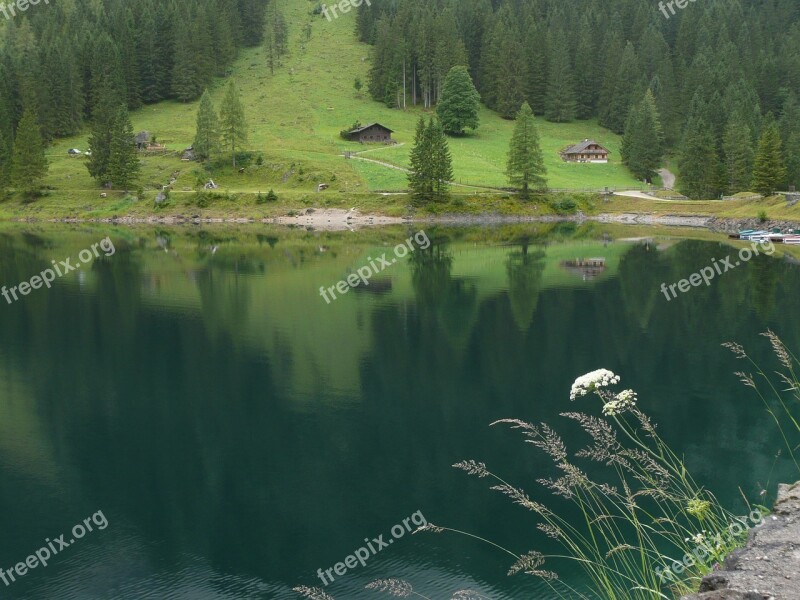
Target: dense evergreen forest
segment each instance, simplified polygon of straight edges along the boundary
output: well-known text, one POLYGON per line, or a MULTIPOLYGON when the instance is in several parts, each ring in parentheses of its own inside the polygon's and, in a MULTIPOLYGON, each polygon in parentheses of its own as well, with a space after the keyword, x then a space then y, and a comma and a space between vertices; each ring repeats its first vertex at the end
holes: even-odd
POLYGON ((198 98, 214 76, 224 75, 236 56, 239 47, 260 45, 263 40, 265 0, 51 0, 50 4, 30 8, 26 13, 0 26, 0 142, 8 144, 25 111, 30 110, 38 116, 43 136, 49 139, 75 134, 104 105, 126 104, 131 109, 166 99, 186 101, 198 98))
POLYGON ((790 184, 800 184, 800 104, 800 4, 795 0, 705 0, 664 16, 657 3, 634 0, 387 0, 359 8, 357 27, 360 38, 375 47, 369 86, 371 96, 392 106, 433 105, 439 99, 446 75, 452 66, 466 64, 484 103, 507 118, 513 118, 525 100, 536 114, 555 122, 594 118, 615 133, 624 133, 632 108, 642 103, 648 89, 652 91, 660 120, 662 140, 651 140, 676 154, 687 170, 684 182, 692 196, 715 197, 719 192, 747 190, 763 129, 778 126, 790 184))

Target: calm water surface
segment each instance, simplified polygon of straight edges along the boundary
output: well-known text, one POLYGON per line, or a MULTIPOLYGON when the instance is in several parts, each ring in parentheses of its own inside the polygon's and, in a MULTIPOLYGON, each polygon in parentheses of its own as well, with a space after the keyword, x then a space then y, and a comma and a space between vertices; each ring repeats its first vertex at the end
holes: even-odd
MULTIPOLYGON (((513 432, 487 427, 495 418, 512 417, 554 423, 574 447, 584 440, 557 414, 574 408, 567 396, 575 376, 603 366, 619 373, 701 481, 738 509, 738 485, 753 498, 761 488, 791 476, 770 423, 753 396, 731 374, 741 366, 719 344, 738 340, 766 363, 770 354, 758 333, 771 326, 794 348, 800 348, 798 265, 782 257, 756 259, 669 303, 658 290, 735 251, 722 237, 594 225, 581 228, 561 225, 478 229, 428 229, 432 246, 392 265, 367 288, 350 292, 328 306, 317 293, 409 236, 410 229, 332 233, 257 228, 172 230, 15 227, 0 228, 0 282, 11 287, 110 235, 115 251, 10 305, 0 299, 0 568, 9 569, 62 533, 69 542, 73 525, 100 511, 107 522, 8 586, 0 584, 0 597, 18 599, 291 599, 294 585, 322 586, 316 571, 330 569, 372 538, 391 538, 391 528, 418 511, 429 521, 481 535, 520 554, 535 549, 553 550, 537 531, 533 516, 450 465, 464 458, 479 459, 538 499, 552 501, 534 482, 551 473, 546 462, 513 432), (569 260, 603 258, 598 267, 570 266, 569 260)), ((508 578, 509 556, 473 539, 449 534, 406 534, 325 589, 338 600, 381 597, 363 586, 376 578, 400 577, 432 599, 445 599, 458 589, 471 588, 494 600, 552 598, 544 585, 524 575, 508 578)), ((551 565, 573 584, 580 580, 568 565, 551 565)), ((599 409, 586 399, 580 409, 599 409)))

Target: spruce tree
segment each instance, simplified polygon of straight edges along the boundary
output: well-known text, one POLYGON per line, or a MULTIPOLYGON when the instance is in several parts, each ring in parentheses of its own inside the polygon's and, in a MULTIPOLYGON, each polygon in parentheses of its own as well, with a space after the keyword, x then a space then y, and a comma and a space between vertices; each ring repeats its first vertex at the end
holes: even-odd
POLYGON ((100 96, 97 100, 93 114, 93 120, 91 132, 88 142, 90 155, 86 165, 91 177, 102 185, 108 182, 108 170, 112 141, 112 132, 118 109, 122 103, 122 99, 113 87, 105 87, 100 90, 100 96))
POLYGON ((546 172, 542 151, 540 145, 539 136, 532 111, 526 101, 518 112, 507 161, 507 176, 510 183, 515 186, 521 188, 521 195, 524 199, 529 197, 530 190, 543 191, 547 190, 546 172))
POLYGON ((226 150, 231 152, 233 168, 236 168, 236 151, 248 141, 246 117, 239 90, 232 79, 227 88, 220 110, 220 130, 222 143, 226 150))
POLYGON ((651 182, 656 175, 663 156, 663 133, 656 105, 655 98, 649 88, 643 100, 632 108, 626 124, 621 151, 623 161, 637 179, 651 182))
POLYGON ((782 145, 777 126, 774 120, 765 125, 759 143, 754 163, 753 176, 753 186, 756 191, 765 195, 770 195, 786 183, 787 171, 782 154, 782 145))
POLYGON ((754 159, 754 153, 752 145, 752 134, 747 124, 739 115, 735 114, 731 116, 725 131, 723 141, 727 179, 728 194, 735 194, 750 189, 754 159))
POLYGON ((679 189, 682 194, 694 199, 713 199, 717 197, 720 191, 719 186, 719 175, 720 165, 714 135, 709 124, 703 118, 695 118, 687 127, 687 132, 682 145, 682 150, 677 164, 680 172, 679 189))
POLYGON ((427 136, 430 144, 431 174, 434 201, 442 202, 447 200, 449 193, 449 186, 454 177, 451 154, 444 130, 440 122, 431 118, 427 130, 427 136))
POLYGON ((570 56, 570 50, 563 35, 550 36, 550 56, 545 113, 545 117, 548 121, 560 123, 573 121, 577 115, 577 103, 575 93, 575 87, 570 56))
POLYGON ((200 63, 196 54, 193 34, 191 30, 191 23, 188 17, 180 17, 176 23, 174 63, 172 74, 172 95, 181 102, 188 102, 197 98, 203 90, 203 83, 200 63))
POLYGON ((436 108, 437 115, 445 132, 452 135, 458 135, 463 134, 466 128, 477 129, 479 123, 480 95, 475 88, 466 66, 455 66, 449 72, 445 80, 441 98, 436 108))
POLYGON ((24 192, 29 195, 35 194, 41 187, 42 180, 48 172, 48 165, 45 154, 45 149, 39 125, 36 116, 32 110, 28 109, 23 114, 22 118, 18 125, 16 137, 14 143, 11 164, 10 179, 12 184, 16 189, 24 192))
POLYGON ((211 158, 219 152, 220 140, 220 128, 219 121, 210 94, 206 88, 201 99, 196 121, 196 133, 193 144, 193 149, 197 158, 204 160, 211 158))
POLYGON ((135 144, 133 128, 127 108, 123 105, 119 109, 114 120, 111 133, 111 149, 108 166, 108 179, 116 188, 128 190, 139 176, 141 168, 135 144))
POLYGON ((8 185, 8 181, 11 163, 11 151, 2 129, 0 129, 0 198, 8 185))
POLYGON ((794 186, 796 189, 800 189, 800 130, 791 134, 788 140, 785 150, 785 155, 787 170, 787 182, 789 186, 794 186))
POLYGON ((424 117, 420 116, 416 129, 414 145, 410 154, 410 171, 408 177, 412 198, 412 202, 416 205, 422 205, 431 200, 433 196, 433 186, 430 174, 432 169, 431 147, 428 130, 424 117))

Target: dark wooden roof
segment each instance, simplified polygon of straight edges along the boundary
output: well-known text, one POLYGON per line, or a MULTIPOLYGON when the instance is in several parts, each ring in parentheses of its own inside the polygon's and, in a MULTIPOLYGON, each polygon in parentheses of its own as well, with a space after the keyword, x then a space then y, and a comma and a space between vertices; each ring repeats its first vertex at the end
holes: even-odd
POLYGON ((387 131, 391 133, 395 132, 389 128, 384 126, 379 123, 375 122, 358 128, 350 131, 349 134, 357 134, 374 127, 378 127, 387 131))
POLYGON ((580 153, 587 154, 608 154, 610 151, 596 141, 587 139, 577 144, 568 147, 562 151, 562 154, 576 154, 580 153), (593 145, 598 145, 602 150, 588 150, 588 148, 593 145))

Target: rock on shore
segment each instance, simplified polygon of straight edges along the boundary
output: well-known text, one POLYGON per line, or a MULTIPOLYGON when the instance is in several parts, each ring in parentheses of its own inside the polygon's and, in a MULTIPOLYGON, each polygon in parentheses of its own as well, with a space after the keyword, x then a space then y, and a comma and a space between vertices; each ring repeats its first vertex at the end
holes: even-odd
POLYGON ((767 517, 764 525, 751 531, 747 546, 731 554, 725 561, 721 569, 704 577, 697 594, 686 596, 681 600, 800 600, 800 482, 790 485, 780 485, 773 514, 767 517))

